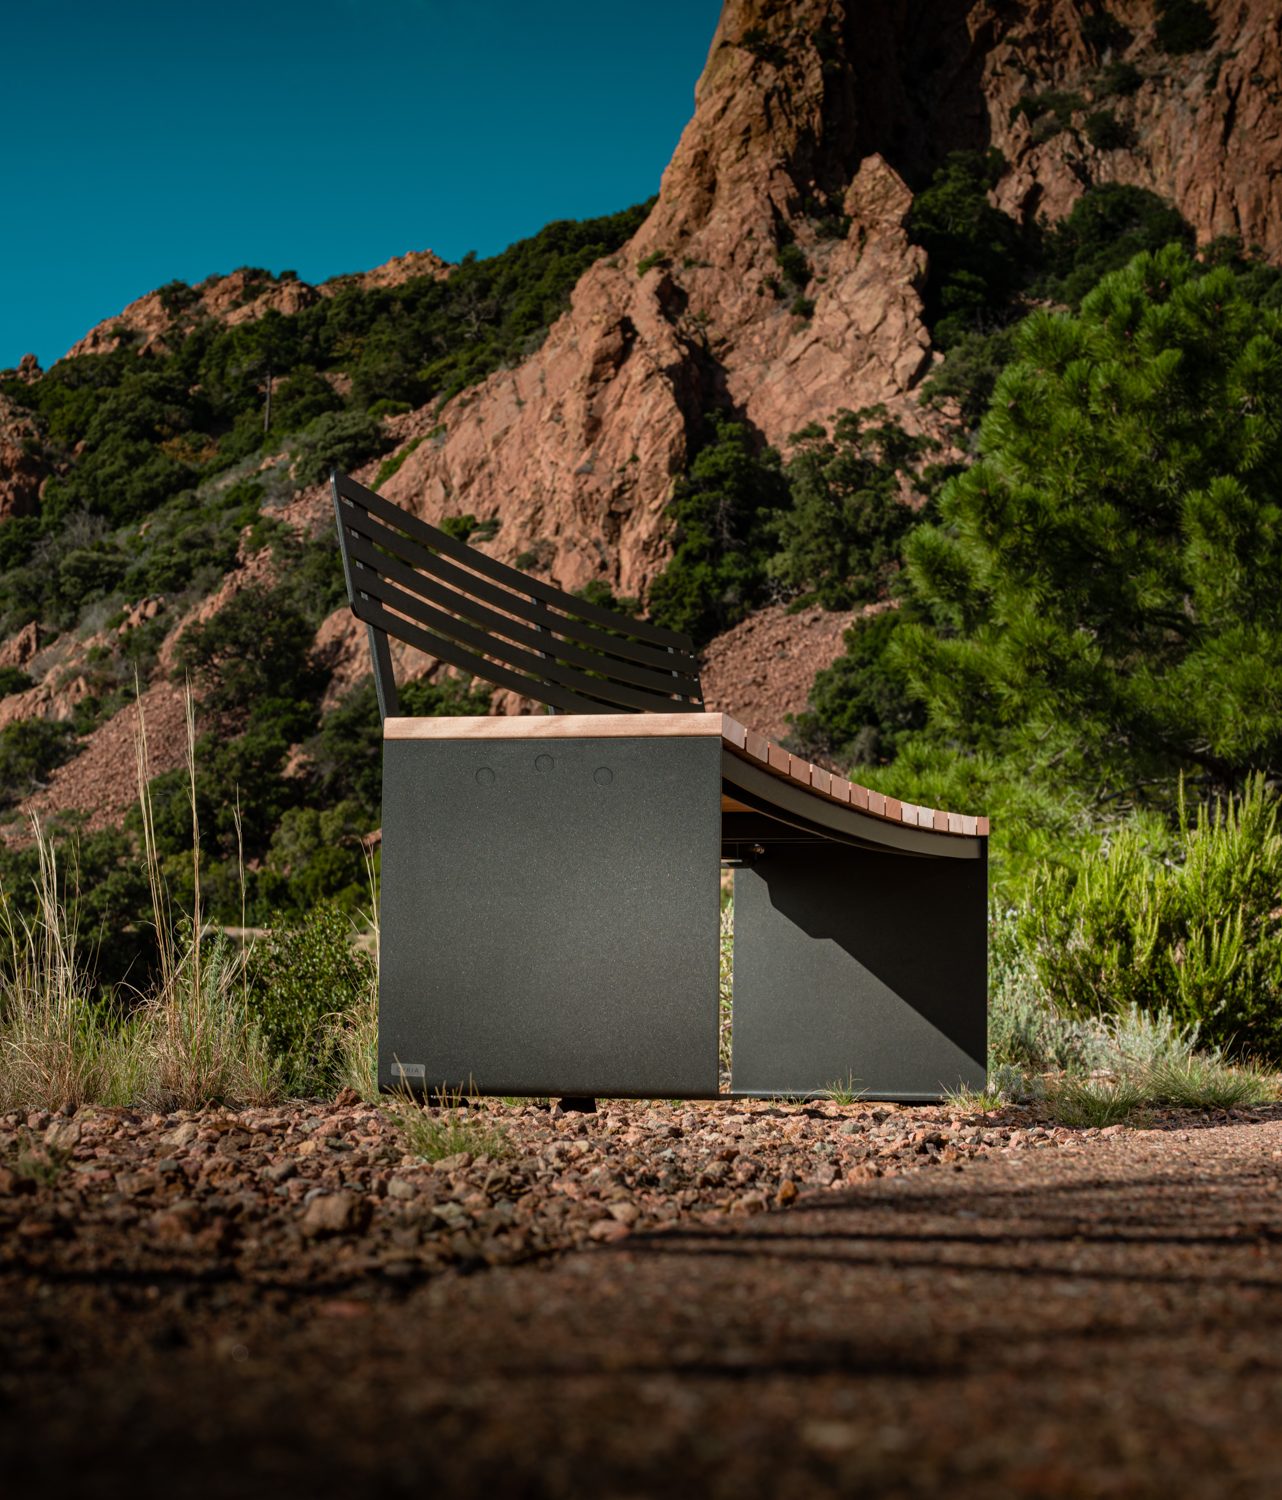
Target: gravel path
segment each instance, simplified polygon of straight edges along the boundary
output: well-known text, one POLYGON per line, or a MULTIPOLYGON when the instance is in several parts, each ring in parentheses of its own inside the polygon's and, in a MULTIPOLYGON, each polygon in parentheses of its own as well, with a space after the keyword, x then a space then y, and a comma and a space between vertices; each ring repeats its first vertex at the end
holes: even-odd
POLYGON ((385 1118, 357 1104, 146 1120, 106 1112, 0 1121, 0 1471, 54 1496, 434 1494, 637 1497, 656 1495, 1238 1496, 1282 1493, 1282 1110, 1209 1119, 1167 1116, 1146 1130, 1055 1131, 1022 1114, 965 1120, 946 1110, 740 1105, 614 1105, 591 1117, 494 1106, 515 1153, 505 1159, 411 1165, 385 1118))

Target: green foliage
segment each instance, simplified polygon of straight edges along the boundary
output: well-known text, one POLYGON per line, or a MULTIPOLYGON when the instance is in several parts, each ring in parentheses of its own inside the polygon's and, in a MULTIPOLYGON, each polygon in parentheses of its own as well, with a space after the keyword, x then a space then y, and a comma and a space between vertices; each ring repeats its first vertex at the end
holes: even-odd
POLYGON ((806 711, 791 718, 790 742, 808 758, 848 765, 876 766, 893 759, 905 734, 923 729, 927 719, 922 705, 906 693, 901 675, 889 666, 888 647, 901 623, 901 612, 894 608, 857 620, 844 636, 844 654, 816 674, 806 711))
POLYGON ((13 694, 25 691, 35 685, 32 677, 20 668, 13 666, 2 666, 0 670, 0 698, 13 694))
POLYGON ((664 250, 657 250, 637 260, 636 269, 638 277, 643 277, 651 270, 657 268, 666 268, 671 264, 669 255, 664 250))
POLYGON ((447 535, 459 541, 466 542, 478 524, 476 516, 470 513, 445 516, 440 520, 440 529, 447 535))
POLYGON ((333 468, 352 470, 387 447, 389 442, 379 423, 362 411, 329 411, 315 418, 301 433, 295 443, 293 472, 300 483, 313 484, 326 479, 333 468))
POLYGON ((1192 250, 1194 243, 1193 229, 1171 205, 1149 191, 1116 183, 1093 186, 1080 198, 1067 218, 1046 236, 1041 258, 1046 271, 1032 282, 1034 292, 1075 308, 1108 272, 1120 270, 1142 251, 1158 251, 1168 244, 1181 244, 1192 250))
POLYGON ((1119 58, 1107 63, 1100 73, 1097 86, 1097 93, 1102 97, 1128 97, 1137 92, 1144 82, 1144 76, 1133 63, 1119 58))
POLYGON ((383 461, 376 474, 372 487, 376 491, 380 490, 383 484, 397 473, 407 459, 421 444, 425 439, 424 434, 410 440, 383 461))
POLYGON ((653 582, 647 603, 655 621, 702 642, 743 618, 765 595, 769 549, 769 521, 788 504, 788 491, 778 454, 770 448, 758 452, 751 428, 716 413, 708 421, 708 438, 678 486, 668 510, 672 523, 673 555, 664 572, 653 582))
POLYGON ((49 773, 73 755, 76 741, 74 729, 68 721, 36 718, 15 720, 0 729, 0 807, 12 805, 42 786, 49 773))
POLYGON ((190 673, 206 706, 214 712, 243 718, 270 701, 311 699, 323 684, 309 657, 314 627, 283 587, 249 586, 236 593, 216 614, 187 628, 179 639, 176 652, 179 673, 190 673))
POLYGON ((359 1010, 375 977, 372 959, 355 946, 351 917, 332 904, 321 903, 296 923, 273 919, 268 936, 252 949, 249 957, 250 1009, 273 1053, 285 1063, 290 1080, 300 1091, 324 1090, 333 1061, 334 1019, 359 1010))
POLYGON ((1170 1010, 1179 1022, 1198 1026, 1201 1037, 1215 1045, 1282 1059, 1282 925, 1277 895, 1282 883, 1282 842, 1278 801, 1255 776, 1239 799, 1229 799, 1193 825, 1182 807, 1176 847, 1153 846, 1136 827, 1121 828, 1105 851, 1076 870, 1048 870, 1036 881, 1026 933, 1039 977, 1054 1003, 1070 1013, 1170 1010))
POLYGON ((999 153, 953 153, 914 202, 906 225, 913 240, 927 250, 929 262, 924 294, 926 316, 936 343, 945 350, 972 329, 1000 321, 1021 279, 1025 237, 1016 222, 989 203, 987 196, 1005 166, 999 153))
POLYGON ((901 630, 895 655, 941 739, 1038 764, 1049 757, 1060 785, 1075 780, 1112 799, 1161 798, 1185 768, 1225 788, 1240 785, 1252 769, 1282 765, 1282 606, 1271 582, 1282 562, 1282 515, 1276 498, 1282 467, 1282 318, 1252 306, 1227 268, 1207 273, 1174 246, 1104 280, 1075 317, 1035 313, 1019 331, 1019 361, 1003 375, 980 433, 981 460, 943 491, 940 523, 919 526, 905 546, 912 584, 939 622, 934 630, 914 623, 901 630))
POLYGON ((1084 126, 1086 136, 1091 145, 1100 151, 1113 151, 1127 149, 1135 144, 1134 131, 1129 125, 1119 120, 1110 110, 1099 110, 1087 115, 1084 126))
POLYGON ((1213 44, 1216 33, 1215 22, 1203 0, 1160 0, 1160 9, 1155 32, 1156 43, 1164 51, 1173 55, 1181 55, 1204 50, 1213 44))
POLYGON ((924 455, 933 445, 924 439, 908 435, 879 405, 857 411, 839 410, 831 436, 816 423, 792 437, 793 449, 785 470, 793 503, 778 513, 773 527, 779 548, 768 563, 768 574, 801 603, 819 602, 826 609, 846 608, 880 599, 898 568, 901 541, 914 519, 905 495, 921 487, 916 475, 924 455))
POLYGON ((922 385, 922 393, 930 403, 954 402, 967 430, 975 428, 991 401, 998 377, 1013 357, 1015 348, 1015 325, 1011 324, 982 332, 974 330, 958 335, 949 347, 947 357, 922 385))
POLYGON ((807 258, 799 246, 791 242, 783 245, 777 249, 775 257, 785 280, 799 291, 803 291, 810 281, 812 274, 807 258))

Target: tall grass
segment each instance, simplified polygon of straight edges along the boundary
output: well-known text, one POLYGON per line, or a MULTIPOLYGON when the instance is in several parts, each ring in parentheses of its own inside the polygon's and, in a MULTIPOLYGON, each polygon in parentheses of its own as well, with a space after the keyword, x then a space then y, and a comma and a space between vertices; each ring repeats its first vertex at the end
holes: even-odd
POLYGON ((156 972, 147 991, 119 1010, 97 997, 79 952, 76 891, 67 899, 55 849, 36 822, 32 829, 40 857, 34 919, 23 918, 9 893, 0 891, 0 935, 5 943, 0 972, 0 1102, 6 1108, 56 1108, 66 1103, 139 1104, 162 1110, 197 1107, 208 1102, 257 1103, 279 1096, 282 1074, 251 1012, 245 977, 246 954, 222 935, 208 935, 202 920, 193 702, 187 691, 187 765, 192 815, 193 911, 175 915, 157 849, 149 785, 150 771, 145 720, 140 700, 136 758, 142 825, 141 852, 150 892, 157 956, 156 972))
POLYGON ((67 1102, 123 1104, 133 1099, 144 1068, 143 1053, 131 1028, 112 1024, 91 1001, 92 988, 79 954, 75 889, 69 906, 63 897, 56 851, 35 818, 31 825, 39 856, 34 918, 22 917, 10 893, 0 889, 0 1104, 3 1109, 38 1108, 55 1109, 67 1102))
POLYGON ((1133 1008, 1152 1014, 1166 1011, 1217 1047, 1282 1058, 1282 803, 1260 775, 1250 781, 1241 795, 1202 810, 1195 821, 1181 791, 1178 830, 1174 836, 1143 822, 1118 829, 1105 850, 1074 868, 1047 868, 1036 883, 1022 934, 1043 987, 1063 1014, 1122 1013, 1133 1008))

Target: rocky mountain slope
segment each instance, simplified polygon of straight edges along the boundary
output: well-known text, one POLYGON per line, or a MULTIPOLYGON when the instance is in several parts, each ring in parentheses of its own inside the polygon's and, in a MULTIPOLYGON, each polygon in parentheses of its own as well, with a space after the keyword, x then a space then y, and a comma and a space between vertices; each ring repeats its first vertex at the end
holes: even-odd
MULTIPOLYGON (((643 595, 670 555, 665 506, 700 441, 707 411, 731 412, 771 444, 842 409, 884 402, 909 430, 938 428, 941 418, 918 404, 919 385, 939 361, 922 303, 927 255, 910 237, 911 205, 950 151, 996 147, 1005 159, 991 199, 1023 221, 1062 218, 1092 183, 1132 183, 1175 203, 1203 242, 1230 235, 1282 261, 1282 15, 1270 0, 1117 0, 1090 5, 1058 0, 727 0, 695 97, 695 107, 650 212, 628 243, 590 267, 535 353, 456 395, 385 419, 393 451, 359 471, 368 482, 397 464, 382 490, 432 521, 466 512, 502 520, 489 549, 508 560, 533 551, 552 580, 571 589, 600 579, 620 594, 643 595), (1192 33, 1170 28, 1192 13, 1192 33)), ((429 250, 320 286, 248 271, 151 292, 77 342, 66 360, 112 350, 125 338, 139 352, 162 351, 205 321, 230 326, 296 313, 354 283, 380 288, 451 273, 429 250)), ((710 701, 781 734, 784 713, 803 708, 809 678, 841 648, 835 617, 774 613, 712 644, 708 685, 710 701)), ((82 657, 101 638, 91 630, 40 647, 10 640, 0 654, 35 677, 35 687, 0 700, 0 721, 67 712, 82 657)), ((100 818, 114 817, 133 787, 120 765, 121 725, 97 728, 78 757, 53 775, 39 808, 94 805, 100 818)), ((48 475, 29 414, 0 395, 0 520, 37 514, 48 475)), ((348 683, 363 671, 363 641, 342 609, 319 628, 324 665, 348 683)), ((328 524, 324 487, 301 484, 281 516, 305 533, 328 524)), ((246 551, 212 595, 224 601, 255 576, 246 551)), ((186 617, 174 620, 155 671, 161 673, 186 617)), ((0 382, 44 379, 31 359, 0 382)))

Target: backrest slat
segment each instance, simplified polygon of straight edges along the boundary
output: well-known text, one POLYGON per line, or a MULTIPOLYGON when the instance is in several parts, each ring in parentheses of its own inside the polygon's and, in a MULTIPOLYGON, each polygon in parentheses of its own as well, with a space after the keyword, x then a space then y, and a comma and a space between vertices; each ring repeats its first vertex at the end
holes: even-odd
MULTIPOLYGON (((421 572, 428 573, 464 594, 489 602, 501 610, 576 643, 666 672, 676 671, 697 682, 698 664, 693 657, 671 650, 629 640, 619 633, 609 633, 552 611, 526 594, 513 593, 445 560, 346 503, 342 506, 343 522, 349 534, 361 537, 421 572)), ((571 606, 581 602, 571 596, 566 596, 571 606)))
MULTIPOLYGON (((603 676, 595 678, 514 646, 503 646, 486 632, 462 622, 455 616, 439 610, 385 578, 368 572, 359 581, 362 592, 445 638, 476 649, 478 662, 497 657, 499 664, 527 673, 525 692, 537 698, 544 684, 555 683, 573 692, 600 698, 603 702, 643 712, 662 702, 667 711, 679 711, 683 705, 676 700, 620 685, 603 676)), ((366 620, 365 599, 358 599, 353 608, 358 617, 366 620)), ((478 668, 483 677, 491 674, 478 668)))
POLYGON ((335 473, 335 482, 340 493, 428 546, 509 587, 564 609, 571 601, 576 614, 612 629, 623 628, 640 638, 693 655, 693 645, 688 637, 644 620, 635 620, 584 600, 573 599, 561 590, 498 561, 420 520, 343 474, 335 473))
MULTIPOLYGON (((413 594, 458 615, 498 637, 530 647, 537 655, 581 667, 590 672, 605 672, 611 679, 666 695, 691 690, 673 673, 660 673, 565 642, 543 627, 526 625, 414 571, 409 567, 380 554, 364 538, 354 534, 348 542, 352 557, 413 594)), ((504 655, 504 649, 499 647, 495 654, 504 655)))
POLYGON ((554 685, 534 682, 507 668, 479 657, 452 642, 432 634, 382 608, 376 600, 362 600, 362 618, 387 633, 397 635, 408 643, 471 676, 481 678, 525 697, 535 697, 567 713, 617 713, 618 709, 609 704, 586 698, 554 685))
MULTIPOLYGON (((332 475, 333 500, 352 610, 370 627, 373 648, 393 636, 457 668, 557 710, 572 712, 696 712, 702 709, 702 692, 693 645, 687 637, 575 597, 497 561, 426 523, 336 471, 332 475)), ((380 709, 386 718, 394 691, 380 695, 380 709)))

